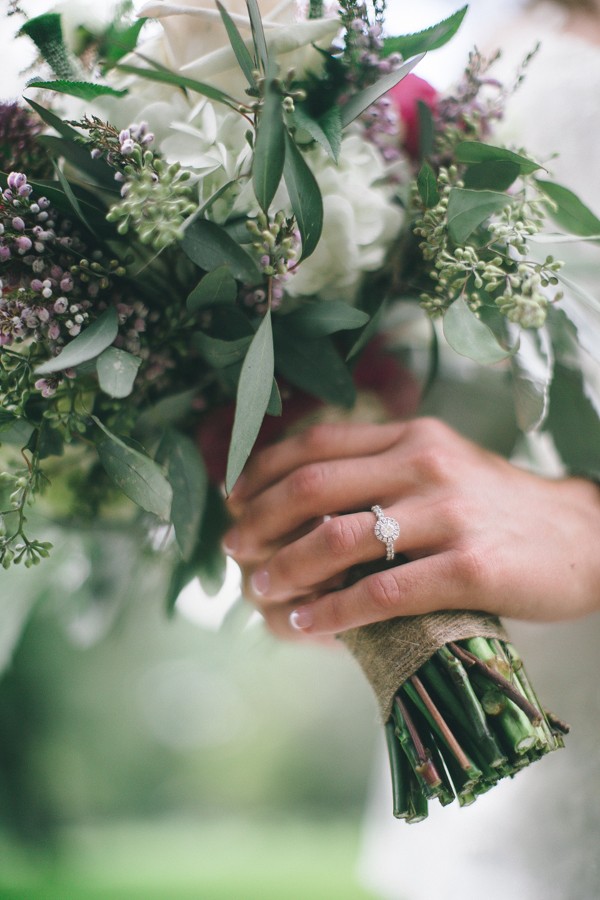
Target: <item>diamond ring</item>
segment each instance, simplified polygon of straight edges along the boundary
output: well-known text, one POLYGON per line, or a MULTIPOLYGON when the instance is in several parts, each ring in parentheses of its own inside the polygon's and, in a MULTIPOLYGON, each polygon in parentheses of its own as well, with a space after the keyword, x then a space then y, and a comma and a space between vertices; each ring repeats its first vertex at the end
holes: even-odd
POLYGON ((398 537, 400 533, 400 526, 396 519, 385 515, 381 507, 376 505, 371 508, 377 519, 374 529, 374 534, 377 539, 386 544, 387 551, 386 558, 387 562, 393 560, 395 556, 394 546, 394 542, 398 537))

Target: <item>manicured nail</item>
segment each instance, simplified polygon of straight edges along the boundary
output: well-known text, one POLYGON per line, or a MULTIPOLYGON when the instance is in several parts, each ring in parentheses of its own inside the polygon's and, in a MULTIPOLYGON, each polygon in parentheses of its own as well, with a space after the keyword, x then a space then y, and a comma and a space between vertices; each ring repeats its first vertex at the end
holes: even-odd
POLYGON ((225 535, 222 541, 222 545, 224 552, 228 555, 234 555, 239 550, 240 542, 240 534, 238 528, 233 528, 225 535))
POLYGON ((265 595, 268 592, 270 584, 270 578, 269 573, 265 570, 259 570, 252 575, 251 580, 251 584, 252 590, 256 595, 261 596, 265 595))
POLYGON ((293 628, 300 631, 308 628, 313 624, 314 618, 312 610, 308 607, 301 607, 291 613, 289 621, 293 628))
POLYGON ((237 499, 238 495, 242 493, 244 485, 247 480, 246 476, 242 473, 238 478, 233 487, 229 495, 229 499, 237 499))

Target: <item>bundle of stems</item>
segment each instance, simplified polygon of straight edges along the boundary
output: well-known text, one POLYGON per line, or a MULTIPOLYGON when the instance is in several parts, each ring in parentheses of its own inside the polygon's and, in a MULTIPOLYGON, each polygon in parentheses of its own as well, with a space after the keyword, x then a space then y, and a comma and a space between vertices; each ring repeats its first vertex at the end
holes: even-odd
POLYGON ((505 777, 512 777, 521 769, 553 750, 564 746, 563 737, 570 728, 541 707, 525 671, 522 661, 512 644, 500 640, 480 637, 448 643, 440 649, 405 682, 395 696, 392 714, 385 728, 392 775, 394 815, 411 823, 419 822, 428 816, 428 801, 436 797, 443 806, 457 798, 459 806, 467 806, 505 777))

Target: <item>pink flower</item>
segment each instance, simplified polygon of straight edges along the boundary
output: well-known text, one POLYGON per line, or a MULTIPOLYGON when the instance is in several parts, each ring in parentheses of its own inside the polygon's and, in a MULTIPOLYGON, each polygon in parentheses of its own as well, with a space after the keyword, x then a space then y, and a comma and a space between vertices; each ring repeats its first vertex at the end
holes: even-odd
POLYGON ((404 128, 404 146, 411 157, 416 160, 420 157, 419 110, 418 105, 419 101, 425 103, 433 113, 437 108, 438 92, 425 80, 413 74, 409 74, 386 94, 394 102, 404 128))

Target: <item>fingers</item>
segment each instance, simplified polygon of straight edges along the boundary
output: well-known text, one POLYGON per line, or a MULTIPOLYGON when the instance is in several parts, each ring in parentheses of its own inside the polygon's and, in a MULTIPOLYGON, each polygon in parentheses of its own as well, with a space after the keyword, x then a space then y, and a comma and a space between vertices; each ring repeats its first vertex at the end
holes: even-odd
POLYGON ((403 423, 375 424, 326 424, 314 426, 299 434, 271 446, 259 453, 248 462, 242 476, 236 484, 230 497, 231 507, 235 510, 239 504, 258 494, 296 469, 314 462, 321 462, 338 458, 359 457, 379 453, 391 447, 399 438, 405 427, 403 423))
POLYGON ((477 599, 482 595, 472 592, 467 563, 463 564, 457 551, 449 551, 433 556, 429 556, 374 574, 341 591, 331 593, 304 605, 296 606, 290 616, 290 624, 295 629, 311 635, 337 633, 359 626, 400 616, 421 614, 442 609, 478 608, 477 599))
MULTIPOLYGON (((336 517, 324 522, 298 540, 283 547, 272 556, 265 566, 257 568, 250 580, 250 589, 255 597, 260 597, 263 604, 282 601, 314 591, 323 594, 322 585, 332 579, 340 579, 350 568, 359 564, 385 558, 386 548, 374 535, 375 517, 371 511, 336 517)), ((416 502, 406 502, 387 509, 385 513, 398 519, 401 533, 394 543, 395 551, 412 556, 432 552, 448 540, 450 532, 446 519, 436 514, 437 506, 416 502)))

